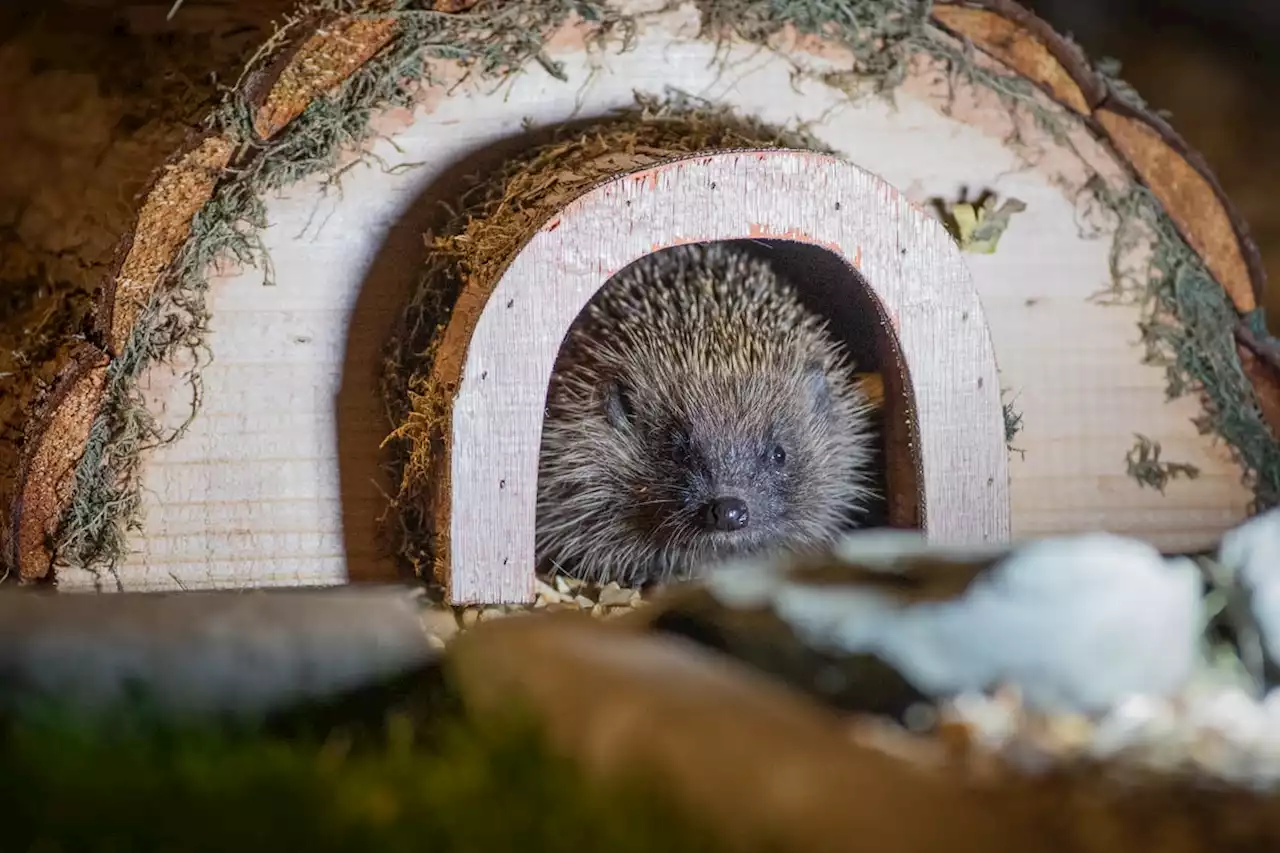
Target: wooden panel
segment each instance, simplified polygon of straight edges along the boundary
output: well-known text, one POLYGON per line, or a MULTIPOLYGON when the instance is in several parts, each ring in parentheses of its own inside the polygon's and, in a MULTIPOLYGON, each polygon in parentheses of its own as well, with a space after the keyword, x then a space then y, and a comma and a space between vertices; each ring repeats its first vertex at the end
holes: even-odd
MULTIPOLYGON (((183 439, 143 456, 142 526, 117 574, 126 590, 327 584, 396 576, 395 565, 380 554, 375 531, 385 504, 377 447, 389 430, 374 383, 383 344, 419 272, 424 231, 482 153, 511 146, 527 119, 535 126, 602 115, 634 103, 634 91, 660 93, 670 84, 774 123, 805 122, 819 140, 893 184, 917 205, 981 190, 1021 199, 1028 208, 1013 218, 994 255, 966 256, 986 313, 1007 397, 1024 417, 1010 462, 1013 535, 1054 534, 1100 526, 1166 547, 1205 546, 1245 516, 1252 496, 1226 449, 1194 427, 1201 410, 1193 398, 1166 403, 1164 369, 1142 363, 1138 309, 1094 300, 1110 284, 1108 229, 1093 240, 1080 235, 1081 210, 1071 201, 1097 170, 1109 181, 1127 181, 1124 164, 1082 126, 1064 146, 1026 121, 1021 150, 1008 146, 1008 110, 992 92, 947 83, 945 69, 924 59, 914 64, 893 108, 874 98, 855 103, 819 78, 844 66, 828 47, 808 42, 780 54, 733 42, 720 46, 733 74, 723 73, 714 39, 697 37, 697 12, 689 5, 649 17, 629 50, 588 51, 577 28, 555 35, 547 55, 561 63, 567 83, 535 64, 500 88, 440 63, 417 111, 393 110, 373 117, 381 138, 368 147, 380 160, 345 170, 340 191, 323 194, 317 178, 265 199, 269 228, 261 233, 273 264, 275 287, 263 287, 261 270, 223 269, 210 282, 212 361, 203 369, 203 408, 183 439), (1124 473, 1135 431, 1162 442, 1167 459, 1199 466, 1200 478, 1172 482, 1164 494, 1141 488, 1124 473), (1044 152, 1028 163, 1025 149, 1044 152)), ((156 365, 142 382, 152 410, 173 426, 187 418, 191 393, 167 365, 156 365)), ((93 589, 98 579, 85 571, 62 570, 60 589, 93 589)))
POLYGON ((273 68, 266 70, 253 88, 265 91, 260 104, 254 113, 253 131, 261 139, 270 139, 305 110, 313 98, 339 85, 390 41, 396 32, 397 22, 395 18, 362 17, 352 16, 329 21, 322 26, 313 28, 311 34, 273 68))
POLYGON ((164 166, 147 194, 134 228, 119 252, 118 272, 109 278, 100 296, 97 318, 100 336, 110 352, 117 355, 123 352, 141 311, 145 308, 190 234, 193 218, 213 193, 217 180, 232 156, 236 144, 230 138, 214 135, 198 139, 164 166))
POLYGON ((498 283, 470 281, 449 321, 432 386, 457 389, 445 442, 450 458, 435 506, 437 529, 448 529, 449 597, 456 603, 524 601, 533 598, 536 482, 546 387, 563 336, 591 296, 614 274, 647 253, 680 243, 751 238, 796 240, 820 246, 842 256, 872 288, 893 330, 914 397, 916 458, 927 535, 941 542, 969 543, 1005 540, 1009 535, 1008 464, 994 351, 972 278, 957 248, 942 226, 876 176, 834 157, 803 152, 761 151, 696 156, 616 178, 565 206, 518 254, 498 283))
POLYGON ((1045 88, 1054 98, 1082 115, 1088 115, 1106 91, 1079 54, 1040 21, 1013 3, 990 3, 996 10, 938 3, 931 9, 931 18, 949 30, 969 40, 1022 75, 1045 88))
POLYGON ((11 512, 10 533, 11 562, 18 567, 20 580, 25 581, 41 580, 48 574, 54 557, 47 546, 74 494, 76 468, 83 456, 90 430, 99 411, 108 376, 108 357, 94 346, 85 344, 74 352, 66 369, 54 385, 39 412, 33 417, 24 451, 20 477, 22 486, 11 512))

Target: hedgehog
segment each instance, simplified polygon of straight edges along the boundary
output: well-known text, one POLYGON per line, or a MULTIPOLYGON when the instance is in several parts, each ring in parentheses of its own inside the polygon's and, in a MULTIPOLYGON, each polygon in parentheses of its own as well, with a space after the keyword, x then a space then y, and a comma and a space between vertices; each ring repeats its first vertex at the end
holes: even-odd
POLYGON ((694 578, 712 563, 746 555, 822 548, 851 527, 873 493, 869 468, 873 452, 872 404, 856 384, 848 356, 822 319, 802 305, 795 290, 764 260, 730 243, 687 244, 648 255, 617 274, 591 299, 562 344, 549 385, 539 462, 536 526, 537 560, 541 568, 593 582, 638 586, 694 578))

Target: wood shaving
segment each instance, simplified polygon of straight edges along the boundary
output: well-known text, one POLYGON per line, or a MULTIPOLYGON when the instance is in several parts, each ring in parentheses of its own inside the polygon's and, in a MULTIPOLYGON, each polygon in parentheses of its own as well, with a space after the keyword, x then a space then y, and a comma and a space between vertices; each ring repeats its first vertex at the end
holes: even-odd
POLYGON ((434 647, 437 641, 442 649, 460 633, 481 623, 507 617, 535 612, 582 611, 601 619, 617 618, 645 605, 657 590, 651 592, 624 587, 615 582, 600 586, 562 575, 539 577, 535 582, 535 601, 528 605, 479 605, 451 607, 425 595, 422 600, 429 614, 424 620, 424 627, 434 647))

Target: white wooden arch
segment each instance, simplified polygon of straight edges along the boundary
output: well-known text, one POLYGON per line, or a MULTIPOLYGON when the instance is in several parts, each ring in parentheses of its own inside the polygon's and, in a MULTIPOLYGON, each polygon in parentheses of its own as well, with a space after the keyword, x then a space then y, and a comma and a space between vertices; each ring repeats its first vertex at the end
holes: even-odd
POLYGON ((584 193, 554 216, 518 251, 497 282, 473 281, 465 288, 444 334, 433 376, 435 387, 456 388, 432 501, 440 560, 453 603, 527 602, 533 599, 537 472, 545 398, 553 364, 564 336, 592 295, 614 274, 646 254, 681 243, 753 238, 813 243, 841 257, 871 289, 896 340, 900 375, 886 370, 886 392, 908 391, 915 424, 890 423, 915 470, 898 477, 914 480, 921 525, 931 539, 951 543, 1003 542, 1010 531, 1008 460, 995 355, 977 290, 957 247, 941 225, 881 178, 837 157, 808 152, 771 150, 696 155, 617 177, 584 193))

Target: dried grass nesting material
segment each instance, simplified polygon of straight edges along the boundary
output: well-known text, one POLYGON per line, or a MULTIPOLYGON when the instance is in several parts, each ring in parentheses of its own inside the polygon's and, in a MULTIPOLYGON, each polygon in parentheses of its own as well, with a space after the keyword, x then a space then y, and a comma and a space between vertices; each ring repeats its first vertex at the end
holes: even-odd
POLYGON ((584 128, 567 125, 552 129, 550 140, 506 162, 496 173, 464 194, 452 219, 439 234, 426 236, 430 256, 419 287, 388 350, 383 385, 384 399, 395 429, 384 444, 391 447, 389 466, 392 481, 399 484, 390 512, 392 546, 422 577, 443 576, 434 555, 442 552, 432 540, 429 503, 431 484, 445 481, 435 467, 454 388, 436 387, 431 373, 443 332, 464 281, 470 294, 483 298, 477 287, 495 287, 506 265, 534 233, 563 206, 597 184, 624 173, 702 151, 749 148, 799 148, 829 152, 806 133, 780 128, 678 95, 662 100, 637 95, 637 106, 584 128))

